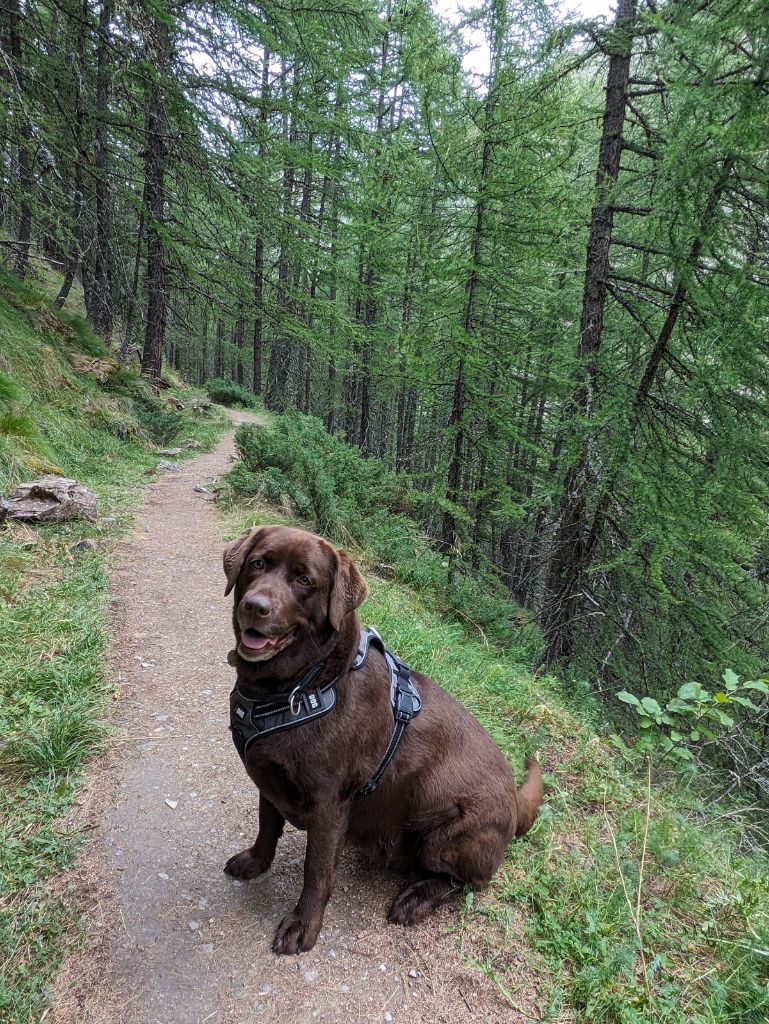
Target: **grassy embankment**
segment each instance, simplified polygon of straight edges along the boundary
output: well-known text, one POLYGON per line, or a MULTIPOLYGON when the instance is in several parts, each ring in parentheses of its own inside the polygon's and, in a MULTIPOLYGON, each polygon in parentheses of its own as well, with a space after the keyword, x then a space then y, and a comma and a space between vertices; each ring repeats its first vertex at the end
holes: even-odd
POLYGON ((514 615, 506 636, 501 614, 488 604, 488 589, 466 579, 447 584, 446 566, 409 524, 402 484, 373 460, 364 461, 314 421, 292 415, 277 418, 270 428, 240 427, 237 436, 242 458, 230 474, 232 535, 258 523, 283 520, 319 530, 347 545, 367 571, 372 594, 362 609, 362 620, 375 624, 392 647, 413 666, 437 678, 482 721, 519 771, 525 753, 536 752, 546 772, 547 802, 530 836, 513 844, 493 885, 483 893, 467 893, 456 931, 457 952, 497 982, 501 996, 536 1020, 673 1024, 737 1021, 760 1023, 769 1019, 769 865, 765 853, 745 841, 739 809, 711 808, 699 780, 667 766, 620 754, 607 740, 612 728, 588 693, 529 672, 532 634, 514 615), (498 643, 485 639, 496 630, 498 643), (469 613, 457 621, 455 609, 469 613))
POLYGON ((75 932, 76 908, 66 892, 57 892, 45 882, 72 862, 83 837, 70 814, 84 763, 104 741, 103 714, 113 692, 104 671, 108 569, 113 543, 130 524, 132 508, 162 455, 158 449, 188 441, 192 444, 176 461, 213 445, 226 423, 220 409, 198 414, 173 410, 165 397, 173 394, 187 404, 193 392, 177 386, 156 399, 134 371, 117 370, 101 385, 89 370, 110 354, 79 317, 56 313, 42 293, 0 274, 0 495, 7 495, 15 484, 52 471, 76 478, 97 493, 100 519, 94 525, 82 521, 32 527, 19 524, 0 525, 0 1020, 28 1024, 42 1020, 49 982, 75 932), (74 545, 90 538, 98 544, 96 550, 77 550, 74 545))

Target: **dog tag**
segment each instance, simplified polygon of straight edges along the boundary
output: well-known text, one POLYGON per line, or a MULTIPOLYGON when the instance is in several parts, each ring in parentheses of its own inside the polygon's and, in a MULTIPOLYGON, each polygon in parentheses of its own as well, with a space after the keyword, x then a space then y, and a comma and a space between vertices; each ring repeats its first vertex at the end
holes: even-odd
POLYGON ((237 651, 234 649, 228 652, 227 657, 227 662, 231 667, 236 667, 237 663, 237 651))

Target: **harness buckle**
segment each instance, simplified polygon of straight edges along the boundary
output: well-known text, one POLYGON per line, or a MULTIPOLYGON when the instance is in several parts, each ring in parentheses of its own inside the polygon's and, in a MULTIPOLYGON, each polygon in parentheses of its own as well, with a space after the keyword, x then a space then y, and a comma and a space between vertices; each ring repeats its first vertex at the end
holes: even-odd
POLYGON ((292 691, 289 698, 289 709, 293 717, 299 714, 301 710, 302 696, 301 687, 297 686, 292 691))

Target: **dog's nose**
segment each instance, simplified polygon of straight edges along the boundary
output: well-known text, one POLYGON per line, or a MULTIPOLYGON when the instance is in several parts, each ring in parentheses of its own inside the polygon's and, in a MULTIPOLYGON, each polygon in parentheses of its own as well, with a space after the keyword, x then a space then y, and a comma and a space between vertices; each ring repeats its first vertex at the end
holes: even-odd
POLYGON ((251 594, 245 598, 244 605, 247 610, 260 617, 266 617, 271 614, 272 608, 270 601, 266 596, 257 594, 251 594))

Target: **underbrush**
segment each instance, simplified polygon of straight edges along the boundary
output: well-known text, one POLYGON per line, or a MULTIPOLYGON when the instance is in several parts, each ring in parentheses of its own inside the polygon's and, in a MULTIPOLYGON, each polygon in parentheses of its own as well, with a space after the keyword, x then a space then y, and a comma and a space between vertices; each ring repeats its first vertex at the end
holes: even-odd
POLYGON ((67 896, 54 892, 46 882, 73 861, 84 835, 70 812, 84 764, 105 741, 105 710, 113 696, 103 674, 109 558, 113 542, 130 523, 130 510, 161 457, 158 446, 178 441, 183 450, 172 457, 179 460, 214 445, 226 423, 221 410, 206 409, 192 390, 183 386, 171 392, 186 407, 182 412, 171 407, 165 397, 154 395, 136 371, 116 368, 105 345, 78 316, 60 314, 41 293, 0 272, 0 496, 18 483, 51 471, 75 478, 97 493, 99 516, 97 524, 76 522, 30 526, 10 522, 0 525, 0 1020, 36 1024, 46 1015, 47 985, 74 934, 75 906, 67 896), (83 541, 93 542, 96 548, 76 547, 83 541))
POLYGON ((255 395, 233 381, 219 378, 207 380, 205 387, 207 393, 211 400, 227 407, 242 407, 248 409, 261 409, 261 403, 255 395))
POLYGON ((268 425, 241 424, 235 437, 240 459, 228 476, 227 482, 234 497, 273 505, 330 539, 364 553, 372 568, 428 596, 438 609, 457 616, 467 628, 491 642, 515 649, 522 660, 531 657, 539 643, 538 633, 508 596, 505 588, 492 572, 476 569, 457 559, 451 564, 432 544, 418 523, 419 510, 431 497, 417 490, 408 474, 394 472, 381 458, 364 458, 340 438, 327 432, 319 419, 294 412, 277 417, 268 425))
MULTIPOLYGON (((242 461, 229 475, 234 501, 229 513, 232 534, 259 523, 282 521, 310 526, 351 547, 365 568, 372 594, 361 609, 362 622, 375 624, 391 647, 412 666, 435 677, 480 720, 502 748, 520 778, 525 754, 535 752, 544 770, 547 800, 529 836, 512 844, 492 885, 485 892, 466 892, 456 931, 457 955, 493 981, 511 1011, 539 1021, 620 1024, 763 1024, 769 1017, 769 859, 762 848, 744 840, 746 820, 737 809, 713 808, 682 769, 617 748, 595 728, 596 713, 587 693, 565 701, 562 681, 532 676, 519 644, 502 653, 447 613, 402 561, 437 560, 408 517, 410 493, 383 465, 354 458, 333 437, 315 446, 316 425, 299 416, 280 417, 271 431, 241 428, 238 438, 242 461), (386 551, 395 579, 381 564, 386 551)), ((466 577, 469 607, 475 608, 472 577, 466 577)))

